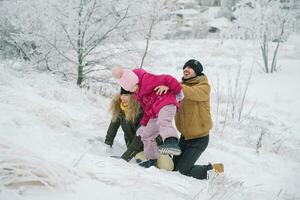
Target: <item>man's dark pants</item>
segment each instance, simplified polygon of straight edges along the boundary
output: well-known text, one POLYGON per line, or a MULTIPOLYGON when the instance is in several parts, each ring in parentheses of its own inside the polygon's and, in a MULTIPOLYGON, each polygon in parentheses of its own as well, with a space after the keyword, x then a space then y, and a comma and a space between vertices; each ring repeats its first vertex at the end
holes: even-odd
POLYGON ((179 147, 181 148, 182 154, 178 156, 174 156, 173 158, 174 166, 174 171, 178 171, 182 174, 193 177, 199 179, 207 179, 207 171, 211 169, 211 165, 195 165, 195 162, 199 159, 200 155, 204 152, 208 145, 209 141, 209 135, 203 137, 189 140, 185 140, 181 136, 179 143, 179 147))

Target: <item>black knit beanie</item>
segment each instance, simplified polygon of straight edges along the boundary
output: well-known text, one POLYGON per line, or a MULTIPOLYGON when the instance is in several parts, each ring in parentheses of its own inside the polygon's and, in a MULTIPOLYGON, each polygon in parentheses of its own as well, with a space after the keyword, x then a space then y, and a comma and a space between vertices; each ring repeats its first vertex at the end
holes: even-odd
POLYGON ((199 61, 194 59, 191 59, 189 60, 184 64, 183 69, 184 69, 188 66, 194 70, 197 76, 200 76, 202 74, 203 68, 203 67, 199 61))
POLYGON ((121 87, 120 94, 120 95, 125 94, 132 94, 132 92, 128 91, 121 87))

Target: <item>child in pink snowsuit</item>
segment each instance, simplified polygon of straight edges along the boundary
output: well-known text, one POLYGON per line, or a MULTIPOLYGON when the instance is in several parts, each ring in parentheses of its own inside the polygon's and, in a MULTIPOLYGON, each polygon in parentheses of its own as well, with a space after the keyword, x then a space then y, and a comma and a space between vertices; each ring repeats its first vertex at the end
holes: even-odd
POLYGON ((137 131, 137 134, 140 135, 144 145, 144 151, 147 161, 139 164, 144 167, 156 166, 156 161, 161 153, 166 154, 180 155, 181 151, 178 145, 178 137, 177 132, 172 123, 179 105, 178 100, 182 100, 183 96, 182 88, 179 82, 173 77, 169 75, 155 75, 147 72, 143 69, 139 68, 133 70, 125 69, 121 67, 114 67, 112 70, 113 77, 117 79, 120 85, 126 90, 133 92, 135 97, 143 109, 143 117, 140 122, 141 126, 137 131), (158 147, 155 139, 159 134, 162 138, 164 142, 163 146, 158 147))

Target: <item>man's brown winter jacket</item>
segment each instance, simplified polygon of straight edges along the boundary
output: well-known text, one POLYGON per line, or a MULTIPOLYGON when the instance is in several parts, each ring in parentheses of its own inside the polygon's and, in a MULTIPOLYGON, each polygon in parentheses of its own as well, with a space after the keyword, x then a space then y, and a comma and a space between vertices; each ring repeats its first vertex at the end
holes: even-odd
POLYGON ((184 95, 184 99, 182 100, 181 105, 177 113, 175 118, 176 126, 179 131, 186 140, 203 137, 209 134, 209 131, 212 127, 212 121, 210 111, 210 86, 206 76, 202 75, 182 82, 183 91, 184 95))

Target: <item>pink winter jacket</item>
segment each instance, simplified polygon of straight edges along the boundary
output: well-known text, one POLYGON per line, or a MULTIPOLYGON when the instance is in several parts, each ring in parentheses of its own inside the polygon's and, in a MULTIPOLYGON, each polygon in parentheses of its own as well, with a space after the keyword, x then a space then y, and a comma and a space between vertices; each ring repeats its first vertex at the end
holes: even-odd
POLYGON ((177 101, 175 96, 182 90, 181 84, 173 77, 169 75, 155 75, 147 72, 141 68, 137 68, 132 71, 138 76, 139 80, 139 87, 138 91, 133 94, 141 106, 143 110, 144 114, 142 119, 139 123, 143 126, 146 126, 149 120, 153 118, 156 118, 161 108, 167 105, 173 104, 178 107, 180 105, 177 101), (157 95, 154 89, 159 85, 163 85, 169 87, 168 93, 161 95, 157 95))

